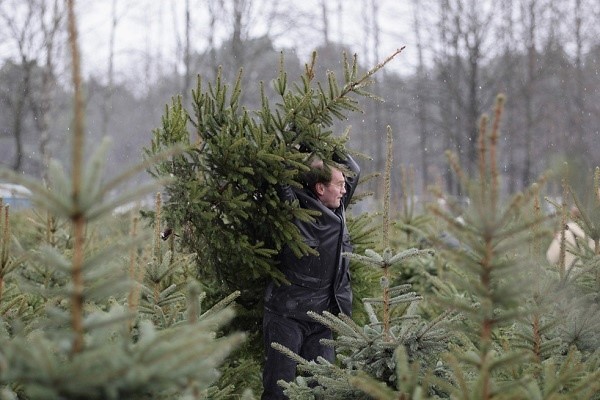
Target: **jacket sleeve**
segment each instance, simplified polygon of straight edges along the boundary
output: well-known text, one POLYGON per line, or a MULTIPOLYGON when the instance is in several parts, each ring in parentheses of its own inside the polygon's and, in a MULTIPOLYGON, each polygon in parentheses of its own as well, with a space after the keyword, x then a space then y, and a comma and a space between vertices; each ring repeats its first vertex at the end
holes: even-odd
POLYGON ((280 200, 285 201, 290 201, 290 202, 296 199, 297 197, 295 193, 290 185, 278 185, 280 184, 276 185, 276 190, 280 200))

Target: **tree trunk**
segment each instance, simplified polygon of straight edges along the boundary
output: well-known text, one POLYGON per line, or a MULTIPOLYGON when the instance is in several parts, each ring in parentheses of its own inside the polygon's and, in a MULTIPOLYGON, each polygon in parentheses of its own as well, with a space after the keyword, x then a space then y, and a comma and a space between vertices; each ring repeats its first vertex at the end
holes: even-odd
POLYGON ((185 32, 184 61, 184 78, 182 92, 182 98, 183 104, 187 106, 189 100, 191 88, 192 81, 191 60, 191 17, 190 0, 186 0, 185 5, 185 32))
POLYGON ((413 0, 413 16, 414 30, 416 41, 417 57, 418 61, 416 77, 417 121, 417 128, 419 137, 421 174, 421 189, 423 193, 426 193, 429 182, 428 167, 429 169, 428 152, 428 126, 426 104, 426 98, 427 94, 425 68, 426 68, 424 60, 421 27, 421 19, 419 11, 419 0, 413 0))
POLYGON ((321 10, 322 30, 323 42, 323 46, 326 47, 328 46, 330 42, 329 33, 329 17, 327 7, 328 0, 321 0, 320 2, 321 10))
POLYGON ((112 99, 114 87, 114 61, 115 45, 116 29, 118 24, 117 7, 117 0, 112 0, 111 13, 111 21, 109 41, 109 50, 107 76, 107 86, 103 92, 102 115, 102 136, 105 137, 108 133, 108 123, 109 125, 112 109, 112 99))
POLYGON ((536 47, 536 25, 537 21, 536 0, 533 0, 528 3, 526 17, 527 36, 525 39, 527 46, 527 55, 526 78, 525 89, 523 94, 525 117, 525 125, 523 133, 524 144, 523 148, 525 153, 524 158, 522 176, 522 186, 525 187, 531 183, 532 171, 532 138, 534 127, 533 103, 534 99, 536 59, 537 55, 536 47))
POLYGON ((45 39, 45 49, 46 55, 44 65, 42 69, 40 96, 39 102, 31 102, 37 128, 39 132, 39 148, 42 166, 41 174, 45 179, 48 164, 51 157, 51 152, 49 148, 50 141, 49 124, 50 111, 52 106, 53 91, 55 86, 55 64, 54 60, 55 40, 60 28, 62 19, 63 12, 59 4, 59 0, 54 0, 52 4, 52 10, 50 16, 50 25, 46 27, 46 2, 42 3, 43 6, 40 13, 41 28, 45 39))

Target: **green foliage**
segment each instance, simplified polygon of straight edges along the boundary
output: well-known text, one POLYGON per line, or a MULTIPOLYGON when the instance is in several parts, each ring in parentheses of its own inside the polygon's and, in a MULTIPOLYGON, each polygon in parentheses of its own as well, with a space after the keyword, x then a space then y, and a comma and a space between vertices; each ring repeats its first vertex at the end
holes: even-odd
POLYGON ((246 110, 239 102, 241 91, 241 71, 232 87, 225 84, 219 72, 215 83, 204 84, 199 77, 197 88, 193 91, 192 112, 184 110, 179 99, 175 98, 163 117, 162 127, 154 131, 153 139, 145 154, 150 156, 173 144, 187 145, 185 153, 160 164, 150 172, 157 177, 173 176, 176 180, 167 186, 166 216, 169 223, 180 234, 183 245, 202 255, 203 265, 199 272, 201 277, 217 282, 216 291, 241 290, 240 303, 253 310, 262 296, 263 282, 268 278, 284 279, 272 259, 286 243, 299 255, 311 251, 303 242, 293 222, 295 218, 306 220, 311 218, 311 214, 295 205, 282 202, 277 195, 277 185, 299 186, 298 173, 307 170, 305 163, 313 154, 329 162, 334 156, 345 157, 347 136, 335 135, 331 129, 335 118, 344 118, 346 113, 359 111, 357 101, 350 95, 369 95, 364 89, 373 73, 382 68, 383 63, 363 76, 359 76, 356 60, 344 59, 344 83, 340 86, 331 72, 325 83, 315 82, 315 53, 299 83, 289 84, 282 60, 279 75, 273 82, 273 88, 280 101, 275 106, 271 104, 265 88, 261 83, 262 108, 255 111, 246 110))
POLYGON ((442 254, 449 259, 448 269, 438 278, 433 278, 440 306, 461 312, 456 329, 458 339, 444 359, 451 371, 451 379, 437 382, 451 397, 486 399, 511 398, 594 398, 598 396, 598 385, 587 386, 598 378, 598 372, 591 367, 593 349, 572 346, 575 342, 565 342, 564 330, 577 325, 581 321, 569 321, 568 314, 577 315, 583 309, 575 304, 581 300, 578 290, 565 290, 567 281, 561 280, 555 265, 549 268, 541 258, 538 242, 546 233, 542 227, 547 218, 540 213, 538 202, 539 184, 505 202, 500 198, 496 154, 499 120, 502 114, 503 98, 499 96, 491 131, 487 128, 488 118, 483 116, 480 127, 478 179, 468 179, 451 156, 451 163, 470 202, 469 207, 456 212, 461 207, 450 199, 447 207, 432 205, 431 210, 445 221, 449 232, 459 244, 438 241, 438 245, 447 249, 442 254))
MULTIPOLYGON (((470 201, 468 207, 457 201, 429 205, 433 215, 445 222, 448 237, 433 236, 425 230, 405 229, 399 233, 427 237, 438 249, 436 257, 447 260, 430 278, 434 295, 425 302, 427 313, 434 316, 436 309, 456 313, 455 318, 445 314, 424 319, 417 312, 414 293, 407 293, 409 286, 392 286, 385 272, 382 281, 383 297, 365 300, 368 309, 371 300, 383 305, 382 321, 369 309, 370 324, 361 327, 352 321, 328 315, 314 316, 338 333, 332 344, 338 351, 340 366, 321 361, 307 362, 283 347, 279 349, 298 361, 299 369, 309 374, 289 383, 281 383, 292 399, 337 398, 418 399, 435 398, 490 399, 597 399, 600 395, 598 360, 598 245, 591 248, 584 246, 576 254, 580 262, 567 271, 544 263, 540 244, 547 234, 543 227, 548 218, 539 212, 539 185, 534 185, 524 193, 516 195, 506 203, 500 198, 495 153, 503 101, 500 97, 491 133, 487 131, 487 118, 482 118, 480 142, 479 179, 468 179, 451 157, 451 162, 470 201), (410 304, 396 313, 385 310, 385 304, 410 304), (430 341, 419 341, 417 332, 428 332, 430 341), (449 342, 447 351, 436 347, 449 342)), ((583 214, 579 222, 596 245, 597 210, 600 200, 596 195, 600 174, 597 169, 590 201, 582 201, 570 191, 573 201, 583 214)), ((367 250, 364 255, 352 255, 364 264, 384 268, 394 262, 420 253, 413 248, 398 252, 367 250)), ((569 207, 563 204, 563 216, 569 207)))
MULTIPOLYGON (((141 244, 147 239, 133 228, 130 236, 96 235, 96 228, 115 222, 114 208, 161 188, 160 180, 145 186, 131 188, 124 185, 130 177, 176 152, 171 148, 107 182, 103 179, 106 145, 101 145, 86 164, 83 158, 83 105, 79 83, 76 30, 70 29, 75 95, 75 115, 72 163, 69 176, 57 161, 52 160, 45 183, 1 169, 0 178, 24 185, 32 192, 31 199, 36 208, 35 214, 47 216, 45 224, 31 223, 30 227, 46 229, 29 248, 23 248, 17 240, 12 240, 8 207, 0 207, 0 290, 0 317, 0 393, 3 398, 47 399, 142 399, 205 398, 206 393, 227 390, 213 387, 220 374, 218 368, 226 358, 245 338, 245 334, 216 335, 234 317, 234 310, 229 306, 235 295, 201 313, 201 295, 195 281, 189 281, 183 274, 190 257, 169 252, 165 258, 157 244, 149 250, 152 261, 146 270, 139 269, 139 260, 148 256, 141 244), (157 297, 146 297, 141 303, 139 295, 150 287, 145 282, 155 284, 150 289, 159 289, 157 297), (56 240, 58 221, 65 221, 66 240, 56 240), (140 312, 143 306, 153 312, 140 312)), ((73 9, 70 3, 69 22, 71 28, 75 25, 73 9)))
MULTIPOLYGON (((372 269, 368 268, 359 262, 351 259, 350 262, 350 268, 352 272, 353 312, 353 316, 354 320, 361 324, 367 323, 368 316, 362 305, 361 299, 369 296, 378 288, 377 279, 377 272, 372 269)), ((353 251, 359 254, 364 253, 365 249, 374 248, 377 244, 377 240, 379 225, 377 222, 376 215, 369 213, 364 213, 357 216, 346 215, 347 219, 347 226, 352 238, 353 251)))
MULTIPOLYGON (((215 339, 215 332, 232 319, 234 310, 225 307, 233 298, 202 313, 200 307, 190 307, 200 299, 198 291, 186 292, 189 280, 181 274, 191 265, 191 256, 168 253, 159 257, 156 245, 150 247, 151 261, 142 273, 143 280, 164 288, 155 297, 145 295, 150 291, 148 285, 137 286, 134 282, 137 275, 128 276, 127 252, 133 249, 135 255, 146 236, 128 238, 119 234, 113 242, 104 240, 105 235, 95 236, 93 227, 86 238, 88 244, 82 266, 83 346, 79 351, 72 350, 73 338, 76 334, 73 324, 72 263, 73 249, 68 246, 43 244, 31 250, 22 249, 15 239, 11 247, 5 239, 3 262, 3 281, 7 290, 0 294, 0 307, 2 320, 0 382, 30 398, 146 398, 149 394, 156 398, 164 398, 206 390, 219 378, 218 367, 231 350, 239 345, 245 335, 237 334, 215 339), (133 308, 131 293, 142 293, 139 308, 133 308)), ((118 219, 103 213, 89 219, 89 226, 111 224, 118 219)), ((56 196, 58 201, 68 204, 69 192, 58 194, 55 188, 49 187, 47 191, 56 196)), ((3 207, 3 232, 9 232, 8 207, 3 207)), ((40 191, 38 205, 43 207, 40 191)), ((102 207, 102 198, 98 197, 98 206, 102 207)), ((63 213, 63 219, 74 213, 63 213)), ((32 192, 40 188, 33 184, 32 192)))
MULTIPOLYGON (((289 86, 283 68, 272 86, 281 100, 273 107, 262 84, 262 109, 252 112, 240 106, 241 78, 230 88, 219 78, 205 90, 199 78, 190 115, 176 98, 166 110, 161 128, 155 131, 145 162, 106 182, 103 173, 107 143, 102 144, 87 163, 73 165, 69 176, 58 161, 50 163, 47 184, 2 169, 0 177, 30 188, 36 211, 14 215, 0 202, 0 398, 173 399, 253 399, 251 391, 261 384, 254 346, 259 340, 257 319, 264 278, 281 278, 272 257, 286 243, 300 255, 307 251, 292 224, 293 218, 312 218, 295 205, 278 201, 276 184, 298 185, 297 177, 312 154, 328 160, 346 155, 346 135, 339 137, 332 133, 333 120, 360 110, 352 94, 363 95, 368 79, 383 63, 359 78, 355 61, 344 60, 344 84, 340 86, 331 73, 324 84, 314 81, 314 57, 299 82, 289 86), (150 232, 139 233, 138 219, 112 215, 115 207, 161 189, 165 182, 168 197, 165 214, 158 194, 150 232), (149 185, 130 189, 124 187, 130 176, 148 169, 160 180, 149 185), (235 333, 234 312, 250 332, 235 333), (165 220, 175 233, 167 238, 163 230, 165 220), (227 358, 237 348, 236 358, 227 358)), ((480 126, 478 178, 470 179, 449 157, 470 207, 448 198, 447 208, 433 203, 428 214, 416 214, 409 180, 403 170, 403 207, 395 223, 390 220, 391 151, 385 173, 386 196, 381 224, 372 223, 379 215, 361 215, 348 220, 356 250, 352 258, 355 302, 364 306, 353 319, 326 313, 312 316, 337 333, 328 344, 336 348, 339 362, 307 361, 277 344, 273 346, 297 361, 302 375, 292 382, 281 382, 292 399, 410 399, 445 398, 484 399, 600 399, 600 297, 600 200, 599 194, 600 169, 596 170, 591 190, 575 190, 565 182, 565 200, 558 208, 564 225, 570 199, 581 213, 576 220, 594 244, 572 252, 579 262, 570 269, 545 263, 539 243, 548 238, 538 202, 539 184, 505 201, 501 197, 495 153, 503 101, 500 97, 490 133, 484 116, 480 126), (436 234, 433 216, 443 221, 451 242, 436 234), (430 244, 436 247, 436 253, 421 248, 430 244)), ((78 149, 74 139, 74 160, 78 149)))
MULTIPOLYGON (((197 275, 210 302, 214 302, 230 293, 239 291, 237 319, 227 329, 248 331, 248 341, 237 353, 238 358, 226 367, 252 363, 260 366, 263 361, 261 332, 262 302, 264 287, 269 279, 285 280, 277 267, 276 256, 286 244, 299 256, 310 252, 294 224, 294 219, 309 220, 314 214, 295 203, 281 202, 277 191, 280 185, 300 186, 299 174, 308 170, 307 161, 315 155, 330 164, 335 157, 343 159, 349 151, 345 147, 349 132, 340 135, 333 132, 334 119, 344 119, 347 113, 360 111, 355 97, 362 96, 374 97, 365 91, 371 76, 395 56, 399 51, 367 73, 360 75, 356 58, 350 60, 343 56, 344 76, 341 85, 332 73, 328 73, 326 83, 315 80, 316 52, 307 65, 299 82, 289 83, 282 56, 278 77, 272 82, 273 93, 260 82, 261 109, 248 111, 240 102, 242 96, 241 71, 232 86, 226 85, 220 70, 214 82, 204 82, 199 76, 196 89, 192 93, 191 111, 185 110, 178 97, 165 110, 161 127, 155 130, 149 147, 145 149, 146 157, 152 157, 173 145, 184 145, 184 152, 154 166, 149 172, 157 178, 174 178, 166 187, 165 218, 169 228, 175 232, 182 247, 197 255, 197 275)), ((359 216, 348 223, 358 246, 369 242, 369 218, 359 216)), ((254 370, 245 376, 255 377, 254 370)))
POLYGON ((563 178, 564 197, 562 205, 556 205, 562 228, 558 234, 561 239, 561 252, 559 262, 549 272, 551 289, 555 294, 554 298, 547 301, 550 305, 546 305, 557 319, 564 322, 554 328, 554 335, 561 340, 564 346, 573 346, 586 354, 596 351, 600 345, 600 335, 598 334, 600 325, 600 307, 598 295, 600 288, 600 265, 598 255, 600 251, 598 226, 600 226, 600 199, 598 190, 600 177, 600 168, 596 168, 592 179, 581 179, 577 185, 585 184, 588 188, 583 195, 576 193, 570 182, 563 178), (565 231, 569 214, 574 223, 581 227, 586 236, 576 239, 577 245, 567 247, 565 231), (568 253, 575 261, 573 265, 566 265, 565 259, 568 253), (575 209, 576 213, 571 212, 575 209))

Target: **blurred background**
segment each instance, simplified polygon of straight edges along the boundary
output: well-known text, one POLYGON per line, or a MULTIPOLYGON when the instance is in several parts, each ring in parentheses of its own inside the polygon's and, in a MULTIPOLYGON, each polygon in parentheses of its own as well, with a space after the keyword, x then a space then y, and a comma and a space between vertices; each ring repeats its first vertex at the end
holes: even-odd
MULTIPOLYGON (((470 173, 476 172, 478 124, 482 114, 491 112, 497 94, 506 94, 506 110, 502 120, 499 156, 504 194, 518 192, 551 169, 559 176, 587 177, 600 162, 600 23, 600 0, 302 0, 82 0, 77 2, 86 102, 87 149, 92 150, 105 135, 113 139, 107 173, 111 175, 141 160, 143 146, 147 146, 173 96, 181 96, 187 106, 199 75, 205 85, 213 81, 220 66, 225 80, 231 84, 242 67, 244 90, 242 102, 250 111, 260 109, 259 81, 268 86, 277 75, 283 53, 289 80, 297 82, 313 50, 318 53, 319 79, 324 79, 326 70, 333 70, 341 84, 343 53, 356 56, 363 72, 369 69, 403 46, 405 50, 374 76, 370 90, 385 101, 379 102, 360 98, 363 114, 352 114, 336 123, 335 131, 341 133, 350 125, 350 147, 371 157, 361 163, 367 173, 384 170, 386 126, 391 126, 394 136, 394 197, 409 189, 401 187, 400 166, 412 172, 411 183, 416 197, 427 197, 427 186, 438 185, 451 194, 460 195, 460 187, 449 170, 444 151, 455 151, 463 168, 470 173)), ((41 177, 50 157, 68 161, 72 102, 64 0, 0 0, 0 165, 41 177)), ((560 180, 552 178, 545 190, 550 196, 561 195, 560 180)), ((381 184, 376 179, 368 184, 378 198, 381 194, 381 184)), ((586 190, 584 179, 570 179, 576 190, 586 190)))

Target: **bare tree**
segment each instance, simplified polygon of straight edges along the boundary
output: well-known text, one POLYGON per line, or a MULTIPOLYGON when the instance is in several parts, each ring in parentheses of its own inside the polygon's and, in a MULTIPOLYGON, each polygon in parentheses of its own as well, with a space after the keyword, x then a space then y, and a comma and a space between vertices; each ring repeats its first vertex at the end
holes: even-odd
POLYGON ((184 78, 182 91, 183 95, 183 100, 184 104, 187 104, 192 82, 191 59, 191 17, 190 0, 185 0, 185 35, 184 60, 184 78))
MULTIPOLYGON (((493 9, 485 10, 486 6, 482 6, 475 0, 470 0, 465 8, 464 20, 461 27, 461 34, 465 49, 465 56, 467 60, 465 74, 466 89, 467 101, 465 111, 467 119, 467 164, 469 172, 474 172, 474 168, 477 158, 477 139, 479 131, 479 126, 478 121, 484 109, 481 92, 483 86, 483 82, 480 75, 484 58, 488 56, 484 47, 494 13, 493 9)), ((458 4, 457 11, 461 11, 462 5, 458 4)))
POLYGON ((7 85, 13 85, 12 89, 3 101, 8 105, 12 119, 9 130, 15 144, 15 156, 11 167, 16 170, 22 170, 24 166, 24 158, 26 150, 25 141, 26 134, 37 129, 39 157, 35 157, 35 151, 31 152, 28 158, 34 163, 33 167, 43 173, 51 155, 50 148, 51 137, 50 132, 50 116, 53 106, 53 97, 56 89, 57 57, 63 47, 60 35, 64 33, 63 19, 64 13, 64 3, 59 0, 29 0, 25 1, 8 1, 0 2, 0 20, 4 22, 2 31, 5 36, 4 42, 12 44, 15 69, 15 73, 7 85), (27 116, 31 122, 27 124, 27 116))
POLYGON ((109 35, 109 48, 108 57, 107 80, 107 87, 103 93, 102 116, 102 136, 106 136, 108 132, 108 126, 110 118, 112 106, 112 101, 114 86, 114 68, 115 46, 116 33, 119 20, 117 9, 117 0, 112 0, 111 7, 111 21, 109 35))
POLYGON ((417 125, 417 133, 419 137, 419 144, 422 185, 422 191, 426 192, 426 187, 429 183, 429 170, 428 147, 429 125, 426 106, 427 102, 426 97, 428 97, 426 70, 424 55, 422 32, 422 17, 420 14, 421 9, 419 6, 420 2, 417 0, 413 0, 413 27, 416 40, 417 60, 417 67, 415 79, 416 81, 416 97, 417 101, 416 105, 417 125))
POLYGON ((207 33, 208 45, 209 63, 215 75, 218 67, 216 57, 216 49, 217 45, 215 36, 219 10, 223 9, 223 0, 209 0, 208 2, 209 28, 207 33))
POLYGON ((248 28, 245 23, 245 19, 249 14, 249 9, 252 5, 252 0, 231 0, 231 19, 232 23, 231 42, 231 54, 235 70, 239 70, 244 65, 246 56, 243 45, 244 40, 247 38, 248 28))
POLYGON ((534 106, 534 100, 538 78, 536 73, 537 67, 537 58, 538 52, 536 48, 538 24, 538 0, 522 0, 521 7, 522 24, 525 34, 523 38, 526 50, 526 68, 525 81, 520 94, 523 100, 524 105, 523 109, 525 125, 522 133, 524 154, 521 181, 523 185, 527 185, 531 182, 532 176, 532 144, 535 125, 534 106))
MULTIPOLYGON (((373 165, 375 172, 380 172, 384 170, 386 155, 386 120, 381 102, 367 102, 364 107, 366 118, 368 122, 368 132, 363 132, 364 138, 363 142, 365 147, 373 157, 374 161, 373 165)), ((379 61, 381 49, 381 31, 379 9, 380 3, 376 0, 363 0, 362 5, 362 27, 363 33, 362 37, 363 61, 366 65, 373 65, 379 61)), ((385 79, 385 71, 382 71, 382 75, 373 81, 373 93, 381 93, 382 88, 381 79, 385 79)), ((376 198, 383 195, 383 181, 374 189, 376 198)))
POLYGON ((41 80, 40 97, 38 102, 33 101, 32 106, 34 117, 39 133, 39 149, 45 171, 52 155, 49 146, 50 142, 49 121, 52 104, 53 93, 56 87, 56 64, 55 55, 57 44, 56 42, 58 37, 62 32, 63 24, 64 7, 63 3, 58 0, 48 1, 42 1, 39 7, 41 30, 45 45, 44 47, 45 55, 44 62, 41 69, 41 80))
POLYGON ((177 29, 172 30, 175 34, 176 50, 176 54, 173 61, 174 75, 178 77, 181 75, 182 79, 179 82, 178 92, 181 94, 183 103, 188 104, 192 81, 192 28, 191 5, 190 0, 186 0, 183 4, 183 9, 181 9, 181 5, 178 1, 172 3, 171 15, 173 19, 173 23, 175 27, 183 26, 182 33, 177 29), (179 23, 180 12, 183 14, 183 24, 179 23), (184 70, 179 73, 180 65, 184 70))
POLYGON ((14 45, 20 73, 15 77, 17 80, 15 89, 5 101, 9 106, 12 116, 10 130, 15 142, 15 157, 12 163, 13 170, 21 170, 24 156, 23 131, 24 120, 27 112, 26 106, 31 92, 32 73, 37 64, 38 36, 39 32, 36 23, 36 4, 32 1, 22 2, 6 1, 0 4, 0 19, 3 23, 7 32, 8 38, 14 45))
MULTIPOLYGON (((463 131, 462 118, 463 101, 458 83, 461 69, 460 56, 460 31, 459 27, 460 19, 453 15, 450 0, 442 0, 439 5, 439 19, 435 25, 439 46, 434 52, 434 58, 436 65, 437 78, 440 88, 437 103, 445 105, 440 110, 440 125, 443 130, 443 149, 454 150, 460 158, 462 143, 461 132, 463 131)), ((450 193, 455 193, 459 191, 458 183, 449 169, 445 167, 443 176, 446 184, 446 190, 450 193)))
POLYGON ((588 17, 593 14, 587 12, 594 7, 592 4, 584 0, 572 0, 572 15, 573 20, 572 41, 574 45, 574 61, 573 88, 574 92, 572 96, 573 108, 571 112, 571 122, 572 132, 575 136, 574 150, 575 154, 586 154, 586 131, 591 127, 589 122, 591 114, 586 101, 587 84, 586 83, 584 67, 584 54, 589 45, 589 34, 593 34, 597 21, 588 17))
MULTIPOLYGON (((501 79, 499 86, 499 91, 503 93, 508 93, 513 94, 516 90, 516 75, 517 63, 514 61, 517 57, 515 53, 517 51, 516 47, 515 17, 514 13, 515 9, 514 0, 502 0, 501 5, 502 15, 498 33, 499 41, 502 47, 502 51, 499 75, 501 79)), ((505 123, 506 129, 502 132, 506 139, 507 145, 502 148, 508 175, 507 189, 509 193, 515 193, 517 189, 520 179, 517 175, 515 150, 518 146, 513 145, 517 137, 515 118, 505 118, 505 123)), ((508 108, 514 102, 509 96, 508 101, 508 108)))
MULTIPOLYGON (((469 173, 474 173, 477 159, 477 143, 479 119, 488 106, 493 102, 496 77, 485 76, 484 73, 490 60, 499 54, 492 37, 494 25, 497 21, 496 17, 499 5, 495 2, 479 2, 475 0, 441 0, 422 4, 433 6, 429 15, 436 19, 428 25, 434 31, 431 35, 436 41, 429 47, 433 54, 438 90, 437 106, 439 110, 440 128, 444 133, 444 148, 455 151, 464 169, 469 173)), ((457 195, 461 189, 448 169, 445 169, 446 191, 457 195)))
POLYGON ((327 8, 327 4, 330 2, 326 0, 320 0, 321 15, 322 25, 323 45, 326 46, 328 45, 330 41, 329 28, 329 24, 330 16, 327 8))

